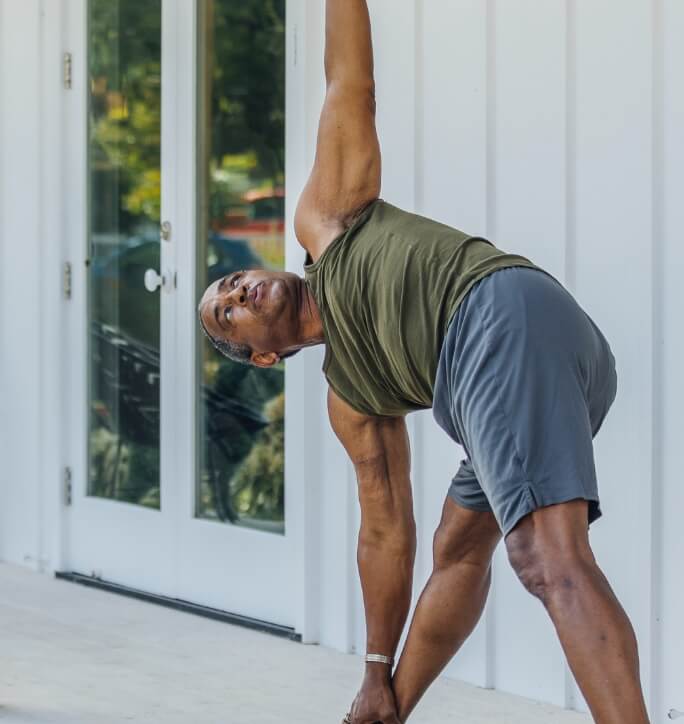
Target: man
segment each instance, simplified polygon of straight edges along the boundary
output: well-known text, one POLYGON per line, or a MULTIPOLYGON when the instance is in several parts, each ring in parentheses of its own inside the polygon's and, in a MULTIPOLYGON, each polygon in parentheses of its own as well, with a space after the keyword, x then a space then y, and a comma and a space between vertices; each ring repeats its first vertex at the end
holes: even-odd
POLYGON ((367 659, 362 685, 345 720, 355 724, 404 722, 420 698, 474 628, 482 612, 490 585, 491 559, 496 546, 503 537, 510 562, 525 587, 542 602, 554 624, 572 670, 596 721, 602 724, 644 724, 648 720, 640 685, 636 640, 629 621, 593 557, 587 527, 601 515, 591 443, 616 395, 615 361, 605 337, 557 280, 523 256, 505 253, 487 241, 399 209, 379 198, 381 162, 375 120, 373 61, 369 18, 365 0, 327 0, 325 64, 327 91, 321 116, 314 165, 295 212, 295 233, 307 253, 304 279, 290 272, 238 271, 209 286, 199 306, 201 324, 218 348, 231 358, 265 368, 309 345, 324 343, 330 423, 355 465, 362 516, 358 544, 358 560, 367 624, 367 659), (437 422, 468 453, 451 484, 434 538, 434 570, 417 604, 404 647, 393 675, 393 659, 410 607, 416 537, 409 472, 410 456, 405 414, 430 407, 437 422))

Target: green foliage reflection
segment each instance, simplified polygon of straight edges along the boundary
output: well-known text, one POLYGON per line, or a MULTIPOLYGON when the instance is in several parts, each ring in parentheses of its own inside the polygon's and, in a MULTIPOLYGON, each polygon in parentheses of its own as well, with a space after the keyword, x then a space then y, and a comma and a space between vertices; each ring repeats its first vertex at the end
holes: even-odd
POLYGON ((161 0, 90 0, 88 7, 88 126, 90 378, 89 494, 159 508, 159 292, 150 295, 143 287, 144 270, 159 267, 161 73, 161 0))
MULTIPOLYGON (((200 239, 205 240, 198 259, 200 292, 212 281, 238 268, 284 268, 284 220, 285 0, 249 0, 238 3, 227 0, 200 1, 200 48, 204 50, 199 69, 200 107, 200 239)), ((200 353, 202 396, 201 460, 197 500, 197 515, 284 532, 284 363, 266 371, 241 365, 220 356, 202 336, 200 353)))

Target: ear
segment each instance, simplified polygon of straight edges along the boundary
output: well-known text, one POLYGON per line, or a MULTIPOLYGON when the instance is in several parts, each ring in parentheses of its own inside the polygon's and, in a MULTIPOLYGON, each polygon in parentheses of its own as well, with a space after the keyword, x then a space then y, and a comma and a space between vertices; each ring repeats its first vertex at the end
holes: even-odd
POLYGON ((276 364, 281 360, 278 354, 274 352, 268 352, 260 353, 252 352, 251 357, 251 362, 255 365, 262 368, 267 368, 276 364))

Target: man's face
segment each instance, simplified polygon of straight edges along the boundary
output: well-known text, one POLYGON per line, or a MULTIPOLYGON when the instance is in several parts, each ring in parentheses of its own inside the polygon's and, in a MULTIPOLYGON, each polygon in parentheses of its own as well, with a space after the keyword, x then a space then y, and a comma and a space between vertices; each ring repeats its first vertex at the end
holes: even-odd
POLYGON ((206 290, 200 303, 200 314, 205 327, 213 337, 247 345, 252 349, 252 361, 259 366, 269 366, 277 362, 277 352, 283 352, 296 343, 298 327, 301 292, 301 277, 292 273, 254 269, 235 271, 211 284, 206 290))

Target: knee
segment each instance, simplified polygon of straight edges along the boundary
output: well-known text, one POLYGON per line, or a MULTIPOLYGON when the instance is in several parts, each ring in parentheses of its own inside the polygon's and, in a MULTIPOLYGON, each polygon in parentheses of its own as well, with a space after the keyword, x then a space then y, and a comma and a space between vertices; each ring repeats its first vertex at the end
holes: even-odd
POLYGON ((440 524, 433 535, 433 566, 435 570, 447 568, 456 565, 469 564, 480 568, 484 571, 488 570, 493 552, 500 537, 500 530, 483 527, 469 528, 454 530, 451 526, 440 524))
POLYGON ((527 591, 547 606, 556 601, 566 601, 574 596, 581 585, 582 580, 586 573, 587 562, 580 555, 573 553, 562 553, 520 538, 510 536, 505 540, 509 561, 519 579, 527 591))
POLYGON ((436 570, 448 567, 461 560, 466 547, 465 542, 461 539, 455 539, 444 526, 440 525, 435 531, 433 538, 433 566, 436 570))
POLYGON ((546 568, 543 556, 533 549, 515 544, 510 544, 507 540, 506 545, 509 561, 518 578, 527 591, 537 598, 546 603, 550 581, 546 568))

